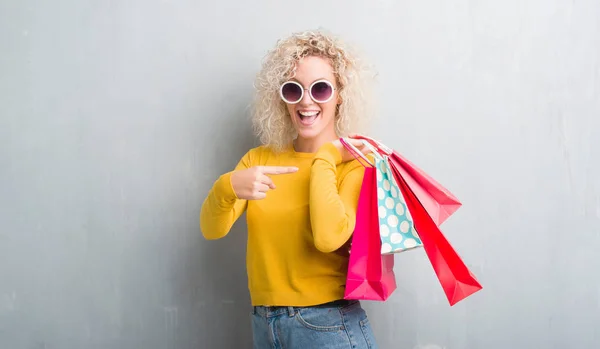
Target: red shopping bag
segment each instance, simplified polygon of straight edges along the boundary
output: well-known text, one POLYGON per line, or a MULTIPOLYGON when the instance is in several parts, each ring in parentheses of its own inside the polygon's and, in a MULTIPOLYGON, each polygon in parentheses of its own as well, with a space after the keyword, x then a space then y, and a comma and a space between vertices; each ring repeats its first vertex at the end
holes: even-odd
POLYGON ((429 260, 451 306, 483 288, 442 233, 434 221, 402 175, 397 165, 391 164, 393 175, 397 182, 406 201, 408 209, 413 219, 417 233, 420 237, 429 260))
POLYGON ((457 197, 430 176, 396 151, 387 147, 371 138, 361 135, 357 135, 356 137, 367 141, 371 144, 383 155, 389 156, 390 165, 396 167, 398 171, 433 220, 433 222, 439 226, 451 215, 459 209, 462 205, 457 197))
POLYGON ((365 165, 354 151, 342 140, 343 143, 365 167, 364 175, 358 203, 355 227, 352 238, 344 299, 385 301, 397 287, 393 269, 394 263, 394 255, 381 255, 381 242, 380 238, 377 199, 377 188, 376 169, 369 164, 365 165))

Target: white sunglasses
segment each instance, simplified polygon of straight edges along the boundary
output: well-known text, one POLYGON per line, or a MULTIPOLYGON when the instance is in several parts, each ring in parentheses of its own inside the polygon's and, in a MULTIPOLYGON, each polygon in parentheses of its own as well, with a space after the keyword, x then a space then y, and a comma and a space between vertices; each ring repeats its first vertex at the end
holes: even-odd
POLYGON ((280 88, 280 95, 283 101, 289 104, 295 104, 300 102, 304 96, 304 90, 308 91, 311 99, 317 103, 325 103, 333 99, 335 88, 332 83, 327 80, 323 79, 322 80, 318 80, 312 83, 308 89, 306 89, 298 82, 291 80, 282 84, 280 88))

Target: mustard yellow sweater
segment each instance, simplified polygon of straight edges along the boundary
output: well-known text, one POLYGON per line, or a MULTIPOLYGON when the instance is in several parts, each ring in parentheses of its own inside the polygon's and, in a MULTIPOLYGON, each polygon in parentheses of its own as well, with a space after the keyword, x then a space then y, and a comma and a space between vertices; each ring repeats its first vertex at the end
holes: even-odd
POLYGON ((236 170, 262 165, 269 166, 295 166, 300 169, 293 174, 270 175, 277 189, 267 191, 267 198, 260 200, 244 200, 237 198, 230 181, 231 171, 218 178, 209 192, 202 206, 200 216, 200 229, 206 239, 218 239, 227 235, 235 221, 246 211, 248 232, 247 247, 247 267, 250 295, 252 305, 290 306, 309 306, 343 298, 348 264, 348 244, 355 225, 356 209, 365 168, 356 160, 342 163, 340 153, 333 144, 327 143, 315 153, 297 153, 291 146, 284 152, 276 153, 264 146, 251 149, 236 166, 236 170))

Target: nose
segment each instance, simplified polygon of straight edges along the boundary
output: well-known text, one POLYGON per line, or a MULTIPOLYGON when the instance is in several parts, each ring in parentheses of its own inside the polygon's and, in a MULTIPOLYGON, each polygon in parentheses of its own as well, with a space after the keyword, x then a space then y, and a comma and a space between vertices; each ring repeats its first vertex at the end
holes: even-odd
POLYGON ((311 99, 309 91, 306 88, 303 95, 303 96, 299 103, 300 105, 304 105, 303 106, 312 104, 312 99, 311 99))

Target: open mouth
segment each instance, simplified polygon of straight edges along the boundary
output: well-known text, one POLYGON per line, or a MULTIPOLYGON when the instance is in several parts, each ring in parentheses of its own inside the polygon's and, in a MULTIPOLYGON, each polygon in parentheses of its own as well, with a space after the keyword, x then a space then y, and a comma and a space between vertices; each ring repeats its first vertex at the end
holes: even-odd
POLYGON ((316 120, 320 114, 320 111, 298 111, 296 112, 301 124, 304 126, 309 126, 313 124, 316 120))

